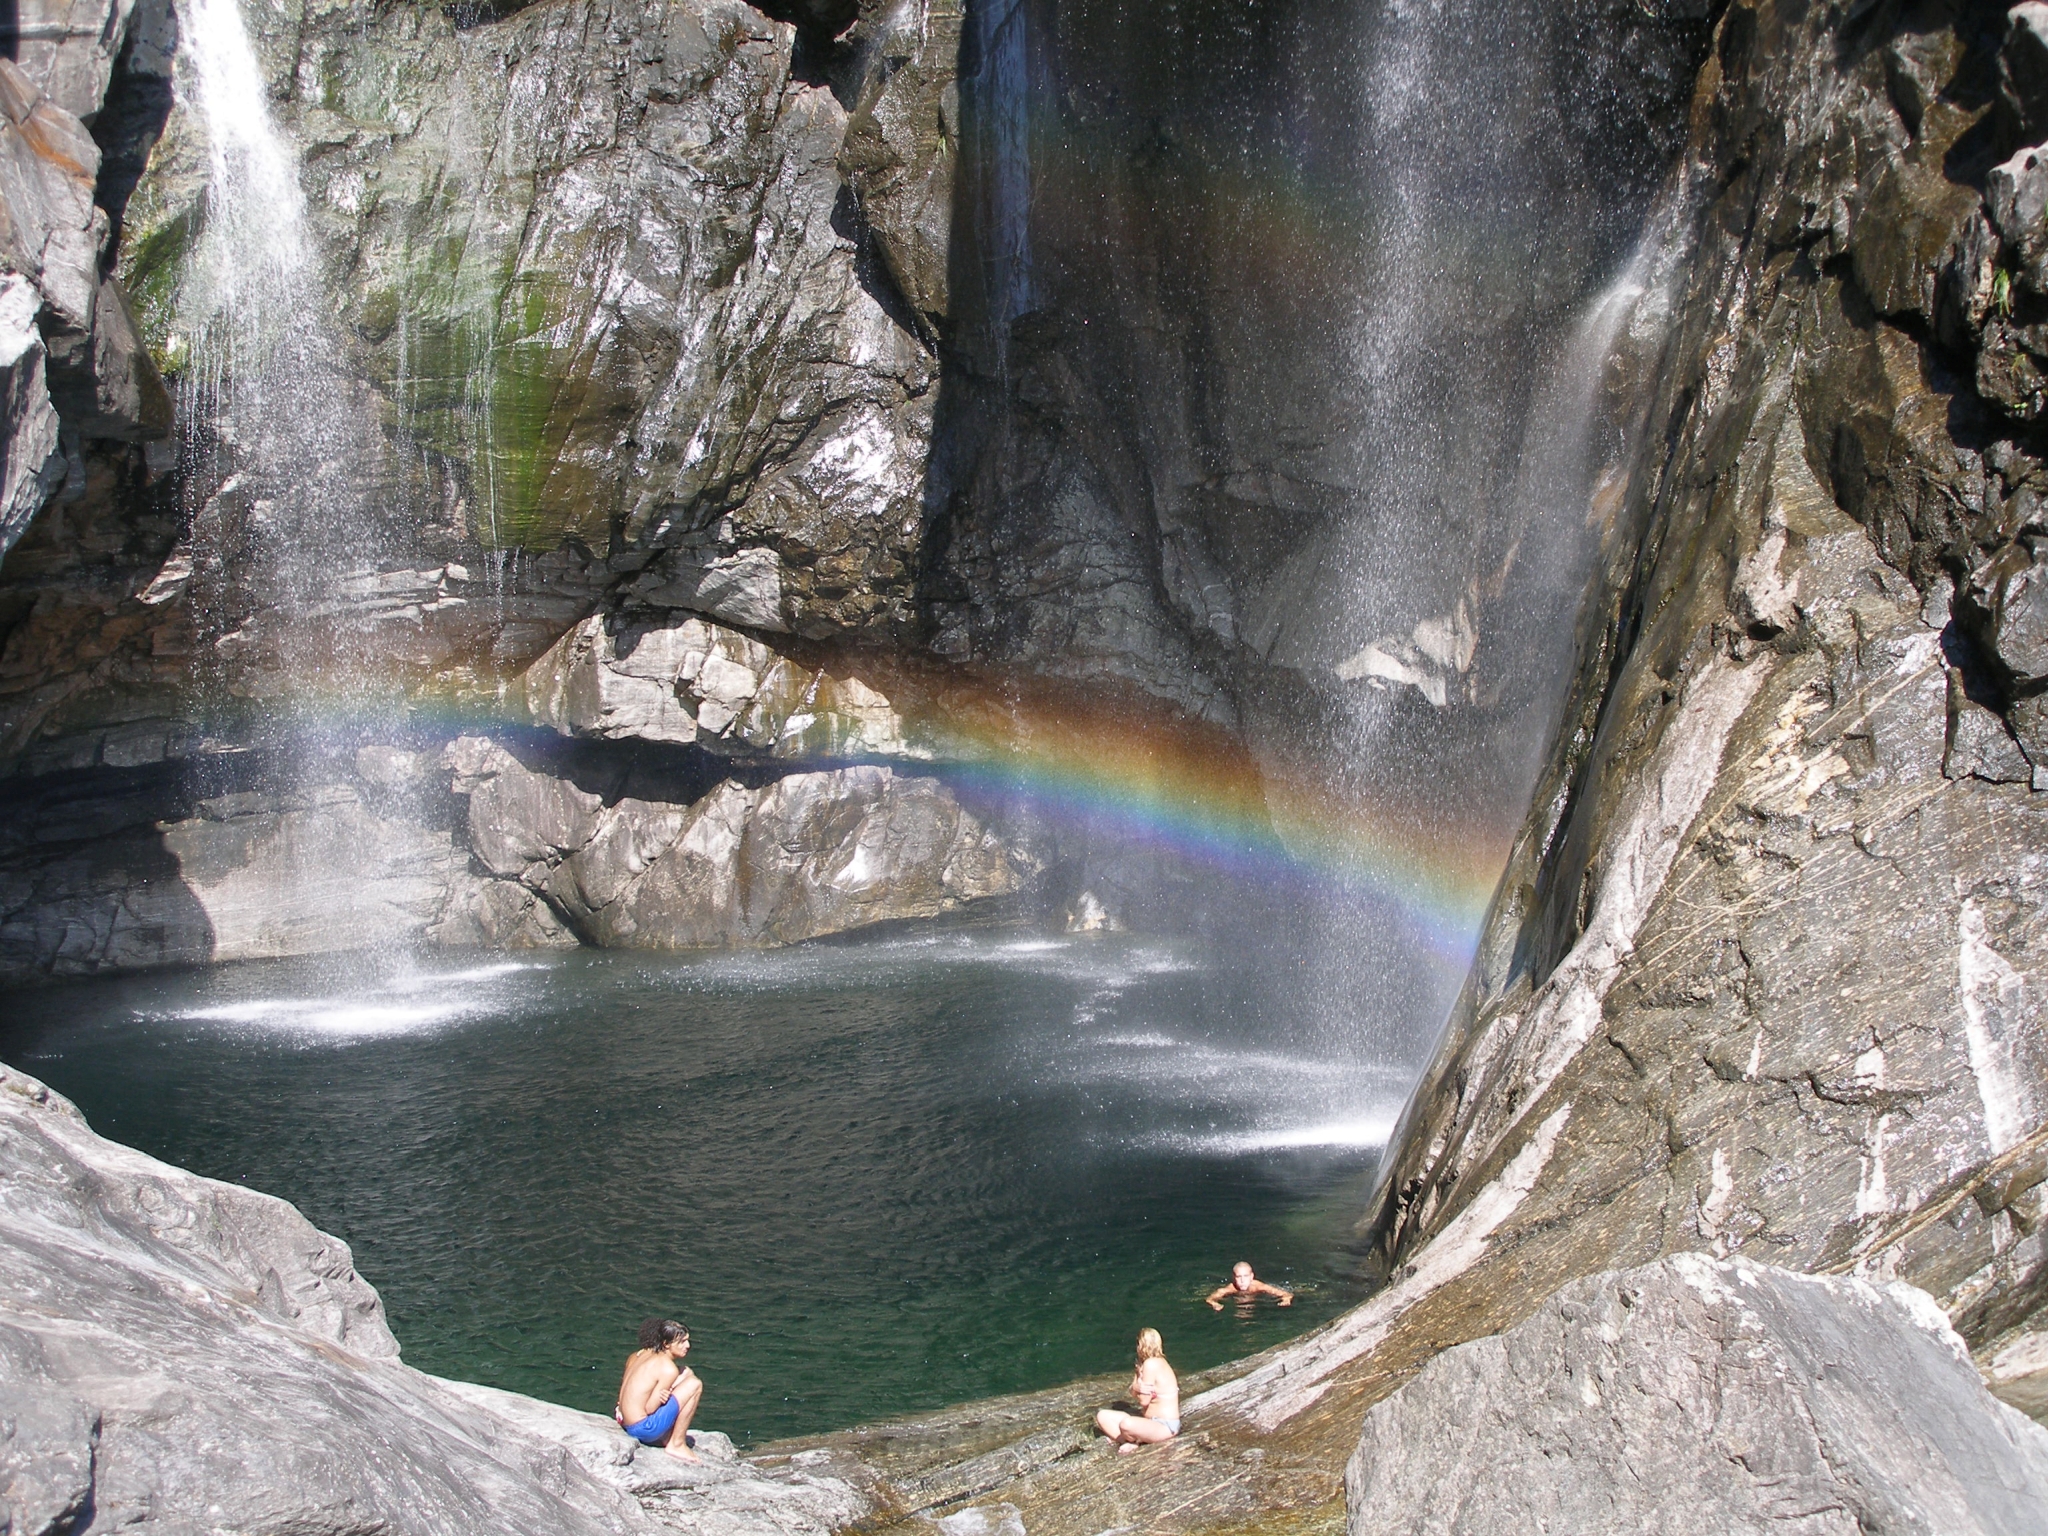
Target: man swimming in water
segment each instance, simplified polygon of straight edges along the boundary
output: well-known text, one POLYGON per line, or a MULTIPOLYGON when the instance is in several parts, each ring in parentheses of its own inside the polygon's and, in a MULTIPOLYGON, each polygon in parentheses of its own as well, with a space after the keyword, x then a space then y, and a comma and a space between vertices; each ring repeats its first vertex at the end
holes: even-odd
POLYGON ((1164 1357, 1161 1335, 1155 1330, 1147 1327, 1137 1335, 1135 1375, 1128 1391, 1142 1412, 1136 1416, 1116 1409, 1102 1409, 1095 1415, 1096 1428, 1118 1446, 1119 1454, 1134 1452, 1140 1445, 1164 1443, 1178 1435, 1181 1425, 1178 1379, 1164 1357))
POLYGON ((1249 1303, 1261 1294, 1277 1297, 1279 1306, 1290 1306, 1294 1298, 1292 1291, 1257 1280, 1250 1263, 1240 1262, 1233 1267, 1231 1282, 1208 1294, 1207 1303, 1213 1310, 1221 1311, 1224 1298, 1235 1297, 1241 1302, 1249 1303))
POLYGON ((690 1346, 689 1332, 678 1322, 650 1318, 638 1329, 639 1348, 626 1361, 614 1417, 628 1435, 645 1446, 659 1446, 678 1458, 690 1461, 698 1459, 689 1446, 687 1431, 702 1396, 702 1382, 682 1362, 690 1346))

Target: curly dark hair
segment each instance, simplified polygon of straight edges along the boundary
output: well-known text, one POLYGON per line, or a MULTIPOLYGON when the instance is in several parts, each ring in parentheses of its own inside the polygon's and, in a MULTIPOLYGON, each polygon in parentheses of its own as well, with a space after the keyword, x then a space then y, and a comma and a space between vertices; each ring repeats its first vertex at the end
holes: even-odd
POLYGON ((649 1350, 666 1349, 674 1343, 688 1338, 688 1331, 680 1322, 656 1318, 644 1320, 638 1330, 638 1341, 641 1348, 649 1350))

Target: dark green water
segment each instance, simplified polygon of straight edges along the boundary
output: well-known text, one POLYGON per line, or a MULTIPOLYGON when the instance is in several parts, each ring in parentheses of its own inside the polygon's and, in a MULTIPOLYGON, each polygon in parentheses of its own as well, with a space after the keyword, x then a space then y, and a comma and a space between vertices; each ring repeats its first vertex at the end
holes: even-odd
POLYGON ((1126 1368, 1136 1329, 1156 1325, 1181 1370, 1221 1363, 1323 1321, 1362 1295, 1349 1245, 1397 1087, 1372 1066, 1258 1020, 1252 969, 1157 943, 952 936, 691 960, 580 952, 531 960, 442 959, 380 974, 300 962, 67 986, 16 996, 0 1029, 0 1053, 78 1101, 98 1131, 185 1167, 281 1195, 352 1244, 360 1271, 380 1288, 407 1360, 423 1368, 608 1412, 634 1325, 649 1313, 686 1320, 707 1392, 700 1422, 754 1441, 1126 1368), (1294 1308, 1215 1314, 1198 1300, 1239 1257, 1303 1293, 1294 1308))

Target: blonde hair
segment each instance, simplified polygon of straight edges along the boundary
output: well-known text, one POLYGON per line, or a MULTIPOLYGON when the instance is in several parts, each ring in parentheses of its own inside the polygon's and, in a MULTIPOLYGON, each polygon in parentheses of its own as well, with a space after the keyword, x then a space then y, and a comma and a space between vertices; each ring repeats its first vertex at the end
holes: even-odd
POLYGON ((1156 1329, 1148 1327, 1140 1331, 1137 1337, 1136 1348, 1137 1357, 1141 1360, 1163 1358, 1164 1352, 1161 1336, 1156 1329))

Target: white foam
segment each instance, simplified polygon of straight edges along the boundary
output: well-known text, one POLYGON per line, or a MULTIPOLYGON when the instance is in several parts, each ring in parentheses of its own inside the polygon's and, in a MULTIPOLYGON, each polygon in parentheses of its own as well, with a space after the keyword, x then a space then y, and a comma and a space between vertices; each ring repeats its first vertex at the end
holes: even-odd
POLYGON ((1198 1132, 1164 1132, 1145 1138, 1143 1145, 1180 1153, 1233 1156, 1286 1151, 1352 1151, 1383 1148, 1389 1140, 1394 1122, 1393 1114, 1374 1114, 1302 1124, 1270 1126, 1247 1130, 1198 1132))
POLYGON ((1217 1149, 1239 1152, 1328 1148, 1383 1148, 1391 1136, 1394 1120, 1393 1115, 1369 1115, 1308 1125, 1247 1132, 1221 1136, 1212 1143, 1217 1149))
POLYGON ((423 973, 400 978, 388 984, 388 990, 408 992, 446 983, 481 981, 508 974, 548 969, 544 964, 528 961, 506 961, 450 972, 423 973))
POLYGON ((382 1002, 369 998, 336 998, 314 999, 271 998, 178 1011, 167 1017, 180 1021, 223 1024, 296 1035, 379 1036, 419 1031, 444 1024, 473 1011, 458 1002, 382 1002))

